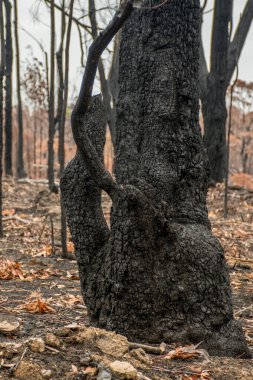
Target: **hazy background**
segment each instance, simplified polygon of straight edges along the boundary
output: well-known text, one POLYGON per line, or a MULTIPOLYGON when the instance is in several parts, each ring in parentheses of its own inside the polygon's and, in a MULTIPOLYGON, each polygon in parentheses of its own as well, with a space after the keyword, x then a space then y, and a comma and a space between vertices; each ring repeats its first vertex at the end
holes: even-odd
MULTIPOLYGON (((50 16, 49 11, 43 0, 18 0, 19 10, 20 38, 21 64, 25 65, 26 59, 34 55, 43 61, 43 54, 35 41, 21 29, 24 28, 41 42, 46 50, 50 52, 50 16), (38 21, 35 16, 36 12, 40 16, 38 21), (37 11, 39 6, 39 13, 37 11)), ((80 61, 80 51, 79 38, 75 24, 73 24, 70 53, 70 98, 73 99, 77 94, 79 87, 83 70, 80 61)), ((239 78, 248 81, 253 81, 253 51, 252 47, 253 35, 253 27, 251 26, 239 63, 239 78)), ((203 34, 203 39, 206 55, 207 62, 209 63, 210 41, 210 36, 212 27, 213 7, 214 0, 209 0, 206 9, 207 12, 204 17, 203 34)), ((234 0, 234 32, 236 28, 242 11, 247 0, 234 0)), ((56 32, 56 48, 58 48, 60 29, 60 12, 55 10, 57 34, 56 32)), ((87 0, 77 0, 75 14, 80 16, 82 14, 78 11, 80 3, 87 10, 87 0)), ((96 5, 98 8, 106 4, 109 0, 96 0, 96 5)), ((99 91, 98 81, 95 86, 95 92, 99 91)), ((88 23, 88 19, 80 21, 88 23)), ((104 11, 100 11, 102 17, 104 11)), ((101 26, 104 24, 101 21, 101 26)))

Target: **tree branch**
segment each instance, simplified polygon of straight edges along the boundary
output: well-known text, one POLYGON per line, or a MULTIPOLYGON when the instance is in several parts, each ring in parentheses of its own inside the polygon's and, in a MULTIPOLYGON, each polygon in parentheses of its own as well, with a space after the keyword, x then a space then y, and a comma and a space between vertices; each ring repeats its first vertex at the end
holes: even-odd
POLYGON ((229 44, 229 24, 231 21, 231 13, 233 2, 232 0, 215 0, 214 12, 213 25, 212 35, 211 56, 211 64, 210 70, 211 74, 217 75, 225 78, 227 74, 227 56, 229 44))
MULTIPOLYGON (((109 90, 108 81, 107 82, 104 66, 102 60, 100 59, 98 64, 98 68, 100 80, 101 89, 103 97, 103 102, 106 108, 107 120, 111 134, 112 138, 113 144, 115 143, 115 133, 113 124, 112 119, 113 118, 111 104, 111 95, 109 90)), ((90 0, 88 1, 89 7, 89 16, 90 22, 92 29, 92 36, 94 40, 97 38, 98 32, 98 27, 97 23, 96 14, 95 2, 94 0, 90 0)))
POLYGON ((199 71, 199 75, 200 93, 200 98, 202 99, 205 95, 207 87, 207 79, 209 74, 206 61, 203 43, 203 41, 201 37, 200 46, 200 54, 199 71))
POLYGON ((127 0, 122 2, 114 17, 104 31, 100 33, 90 46, 88 56, 87 62, 78 99, 76 104, 72 113, 71 121, 73 136, 79 151, 88 169, 91 176, 96 183, 98 187, 107 192, 112 199, 114 194, 119 191, 119 187, 108 171, 106 171, 98 156, 96 151, 86 133, 84 123, 84 117, 88 109, 92 93, 93 86, 99 61, 101 55, 105 49, 130 15, 133 9, 133 0, 127 0), (80 125, 82 128, 82 137, 79 129, 80 125))
POLYGON ((227 83, 229 84, 233 75, 235 69, 243 48, 244 44, 252 22, 253 16, 253 0, 248 0, 246 4, 235 33, 233 40, 230 45, 228 53, 228 64, 227 83))
MULTIPOLYGON (((72 16, 72 20, 79 26, 83 28, 90 34, 91 34, 91 28, 90 26, 79 21, 77 18, 73 17, 72 16)), ((56 4, 54 4, 54 7, 58 10, 62 12, 64 12, 65 16, 70 17, 69 13, 66 11, 65 10, 65 9, 60 6, 56 4)), ((51 0, 43 0, 49 5, 51 5, 51 0)))

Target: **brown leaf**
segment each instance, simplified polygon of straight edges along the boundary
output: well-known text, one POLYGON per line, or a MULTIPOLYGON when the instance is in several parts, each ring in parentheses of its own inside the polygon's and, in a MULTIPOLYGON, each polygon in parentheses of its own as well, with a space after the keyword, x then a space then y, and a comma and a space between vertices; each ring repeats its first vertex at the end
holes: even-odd
POLYGON ((54 308, 53 308, 42 298, 41 297, 39 293, 32 293, 30 297, 28 298, 30 298, 29 302, 23 305, 22 308, 29 312, 30 313, 34 314, 38 313, 39 314, 54 313, 56 312, 54 308))
POLYGON ((3 280, 11 280, 17 278, 24 280, 24 275, 22 271, 21 266, 17 261, 6 259, 2 260, 0 260, 0 279, 3 280))
POLYGON ((209 358, 208 354, 205 350, 199 349, 197 349, 198 345, 197 346, 193 345, 189 345, 189 346, 182 347, 178 347, 174 350, 170 351, 164 358, 165 359, 173 360, 174 359, 179 359, 184 360, 196 358, 204 357, 207 359, 209 358))

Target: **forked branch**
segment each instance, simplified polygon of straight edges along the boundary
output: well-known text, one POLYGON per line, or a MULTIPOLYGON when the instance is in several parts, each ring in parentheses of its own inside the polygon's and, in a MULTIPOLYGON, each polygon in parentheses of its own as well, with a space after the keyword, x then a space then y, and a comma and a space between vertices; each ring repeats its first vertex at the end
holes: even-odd
POLYGON ((86 65, 79 95, 76 104, 72 113, 71 123, 74 140, 92 178, 96 182, 97 186, 107 192, 111 198, 119 191, 119 187, 109 172, 105 170, 103 165, 85 130, 84 121, 84 117, 87 112, 92 94, 92 90, 99 61, 101 55, 105 49, 130 15, 133 9, 133 0, 124 0, 121 4, 113 18, 106 28, 97 37, 90 46, 86 65), (82 127, 82 131, 80 131, 80 127, 82 127))

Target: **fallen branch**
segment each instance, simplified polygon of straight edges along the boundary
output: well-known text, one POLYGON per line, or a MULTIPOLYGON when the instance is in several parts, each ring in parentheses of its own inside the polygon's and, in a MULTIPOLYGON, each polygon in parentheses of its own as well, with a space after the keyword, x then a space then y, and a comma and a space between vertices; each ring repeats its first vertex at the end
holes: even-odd
POLYGON ((135 349, 141 348, 142 349, 146 352, 148 353, 161 355, 165 353, 166 349, 166 345, 164 344, 159 345, 161 346, 151 346, 149 345, 132 342, 130 342, 129 345, 130 350, 135 349))
POLYGON ((32 223, 32 221, 18 217, 18 216, 13 215, 13 216, 4 217, 3 219, 3 223, 4 222, 11 220, 15 220, 22 223, 28 224, 32 223))

